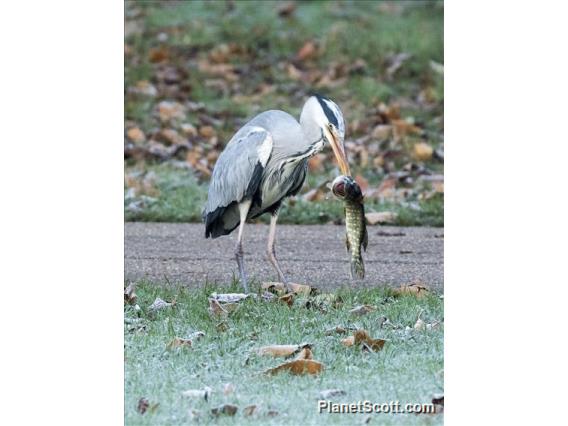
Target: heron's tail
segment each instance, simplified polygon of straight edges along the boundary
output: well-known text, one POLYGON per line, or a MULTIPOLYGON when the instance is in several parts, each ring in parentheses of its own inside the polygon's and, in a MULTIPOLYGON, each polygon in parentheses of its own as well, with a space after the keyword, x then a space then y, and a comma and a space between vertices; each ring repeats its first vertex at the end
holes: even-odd
POLYGON ((356 256, 352 256, 351 261, 351 275, 352 279, 364 279, 365 274, 365 270, 363 260, 361 255, 356 256))

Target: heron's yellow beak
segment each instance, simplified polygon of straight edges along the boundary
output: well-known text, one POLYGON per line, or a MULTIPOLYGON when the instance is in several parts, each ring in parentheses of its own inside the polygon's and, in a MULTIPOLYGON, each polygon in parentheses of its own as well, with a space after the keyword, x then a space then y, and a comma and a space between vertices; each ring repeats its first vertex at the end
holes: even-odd
POLYGON ((330 143, 335 156, 342 174, 345 175, 350 176, 351 174, 349 166, 344 148, 343 143, 339 135, 334 131, 333 132, 325 128, 326 136, 330 143))

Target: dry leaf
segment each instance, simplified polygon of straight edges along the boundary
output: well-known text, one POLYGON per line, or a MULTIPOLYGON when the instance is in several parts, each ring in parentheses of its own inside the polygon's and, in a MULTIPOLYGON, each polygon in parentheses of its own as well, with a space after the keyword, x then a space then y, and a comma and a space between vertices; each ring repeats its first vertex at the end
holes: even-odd
POLYGON ((383 348, 386 341, 382 339, 372 339, 366 330, 360 329, 355 331, 353 335, 345 339, 341 339, 342 344, 347 347, 357 345, 361 345, 363 351, 375 352, 380 350, 383 348))
POLYGON ((329 329, 325 331, 325 335, 342 334, 347 334, 348 330, 345 328, 341 326, 336 326, 336 327, 329 329))
POLYGON ((426 325, 424 321, 420 318, 418 318, 418 319, 414 325, 414 329, 417 330, 422 330, 424 329, 426 325))
POLYGON ((225 383, 223 387, 223 393, 225 396, 230 394, 234 393, 235 389, 235 385, 231 383, 225 383))
POLYGON ((278 298, 278 300, 282 302, 287 304, 290 308, 293 305, 294 301, 294 297, 293 293, 288 293, 278 298))
POLYGON ((301 346, 299 345, 271 345, 262 347, 257 350, 257 354, 261 356, 268 355, 275 357, 282 357, 291 356, 299 350, 301 346))
POLYGON ((192 340, 190 339, 186 339, 178 337, 175 337, 172 341, 167 344, 166 349, 172 349, 180 347, 191 347, 192 345, 192 340))
POLYGON ((209 308, 208 310, 210 315, 214 317, 224 317, 228 316, 228 311, 224 309, 224 307, 216 300, 212 298, 209 298, 209 308))
POLYGON ((137 407, 137 411, 141 414, 144 414, 147 410, 149 406, 149 401, 145 398, 143 397, 139 399, 137 407))
POLYGON ((346 392, 342 390, 338 389, 328 389, 320 392, 320 398, 323 399, 327 399, 335 397, 342 396, 346 395, 346 392))
POLYGON ((429 289, 422 284, 418 283, 414 283, 407 285, 402 285, 398 288, 393 290, 396 295, 403 295, 407 294, 414 295, 418 297, 422 297, 429 293, 429 289))
POLYGON ((312 58, 316 56, 317 50, 316 44, 312 41, 307 41, 298 52, 295 58, 299 61, 304 61, 312 58))
POLYGON ((257 405, 249 405, 243 409, 243 414, 246 418, 255 414, 257 410, 257 405))
POLYGON ((279 413, 278 411, 274 410, 269 410, 266 415, 269 417, 274 417, 278 415, 279 413))
MULTIPOLYGON (((288 283, 293 293, 300 295, 306 295, 315 294, 317 291, 317 289, 308 285, 299 284, 295 283, 288 283)), ((287 289, 285 284, 280 282, 264 282, 261 286, 261 290, 266 290, 277 294, 281 294, 285 293, 287 289)))
POLYGON ((183 391, 182 394, 183 396, 191 398, 203 399, 206 401, 208 400, 211 393, 212 393, 212 389, 207 386, 202 389, 194 389, 183 391))
POLYGON ((373 130, 371 134, 372 137, 380 142, 390 139, 392 136, 392 126, 390 125, 386 125, 380 124, 382 125, 377 125, 373 130))
POLYGON ((157 297, 153 303, 149 306, 149 310, 152 311, 157 311, 166 308, 171 307, 175 304, 174 303, 170 303, 165 301, 158 297, 157 297))
POLYGON ((220 303, 225 303, 232 304, 237 303, 241 301, 250 297, 254 296, 250 294, 238 293, 228 293, 224 294, 212 293, 210 297, 214 299, 220 303))
POLYGON ((417 160, 422 161, 427 161, 431 159, 433 154, 433 148, 428 144, 424 142, 421 142, 414 145, 414 155, 417 160))
POLYGON ((136 304, 137 296, 135 292, 135 285, 136 284, 132 283, 125 288, 124 293, 124 304, 129 304, 133 305, 136 304))
POLYGON ((163 101, 158 104, 157 108, 157 112, 160 119, 163 123, 176 119, 181 119, 185 118, 185 109, 183 105, 177 102, 163 101))
POLYGON ((217 416, 221 415, 221 414, 230 416, 234 416, 238 410, 238 406, 230 404, 225 404, 221 406, 211 409, 211 411, 212 415, 217 416))
POLYGON ((296 355, 295 360, 300 360, 304 359, 306 360, 313 359, 313 354, 310 348, 310 346, 306 346, 302 349, 301 349, 297 356, 296 355))
POLYGON ((349 311, 350 314, 360 316, 365 315, 369 313, 377 310, 377 308, 373 306, 369 305, 361 305, 356 307, 349 311))
POLYGON ((274 375, 284 371, 288 371, 292 374, 297 375, 309 374, 313 375, 322 372, 324 368, 323 364, 317 361, 310 359, 301 359, 285 363, 277 367, 267 370, 264 374, 274 375))
POLYGON ((281 17, 289 17, 293 14, 296 9, 296 3, 292 1, 291 2, 287 2, 280 5, 277 10, 278 10, 278 15, 281 17))
POLYGON ((128 139, 135 143, 141 143, 145 141, 146 137, 144 133, 140 128, 136 127, 131 127, 126 132, 128 139))
POLYGON ((203 126, 199 128, 199 134, 203 137, 208 139, 214 136, 215 136, 215 131, 212 126, 203 126))

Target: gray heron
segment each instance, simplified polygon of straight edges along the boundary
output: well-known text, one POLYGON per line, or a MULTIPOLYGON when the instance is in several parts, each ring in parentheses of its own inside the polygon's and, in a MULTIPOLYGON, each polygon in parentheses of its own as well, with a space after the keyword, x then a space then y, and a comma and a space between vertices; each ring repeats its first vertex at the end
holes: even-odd
POLYGON ((299 122, 285 111, 271 110, 260 113, 238 130, 228 143, 215 164, 209 187, 207 201, 203 213, 206 238, 216 238, 230 233, 238 227, 238 233, 235 255, 243 288, 248 293, 247 277, 244 266, 243 233, 246 221, 268 212, 271 216, 268 241, 268 257, 276 271, 281 282, 285 283, 289 292, 290 288, 277 260, 275 249, 275 233, 279 208, 285 198, 297 194, 304 182, 309 158, 323 150, 326 144, 330 145, 343 175, 350 175, 344 147, 345 124, 340 108, 328 98, 314 94, 304 103, 299 122))

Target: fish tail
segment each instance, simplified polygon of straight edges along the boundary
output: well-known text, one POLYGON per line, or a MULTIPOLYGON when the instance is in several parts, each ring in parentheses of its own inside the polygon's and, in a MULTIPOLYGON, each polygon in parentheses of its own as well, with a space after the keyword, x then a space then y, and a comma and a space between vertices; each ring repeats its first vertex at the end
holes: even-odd
POLYGON ((352 256, 351 261, 351 275, 352 279, 363 279, 365 275, 365 270, 363 260, 360 254, 358 256, 356 255, 352 256))

